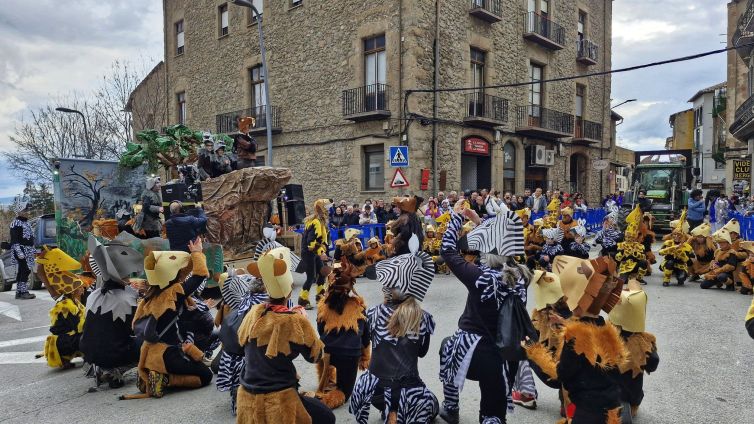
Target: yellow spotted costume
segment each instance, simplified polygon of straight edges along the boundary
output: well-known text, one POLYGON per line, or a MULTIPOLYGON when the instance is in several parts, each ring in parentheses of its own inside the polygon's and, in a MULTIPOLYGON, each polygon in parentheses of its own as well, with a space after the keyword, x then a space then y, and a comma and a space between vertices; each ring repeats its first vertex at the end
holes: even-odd
POLYGON ((626 226, 624 241, 619 243, 617 247, 618 251, 615 258, 619 265, 618 271, 621 278, 633 278, 640 279, 647 273, 647 262, 644 247, 640 239, 639 228, 642 221, 642 213, 638 204, 631 213, 626 218, 626 226))
POLYGON ((71 272, 80 268, 80 263, 58 248, 50 249, 45 246, 37 259, 37 263, 41 265, 37 271, 38 275, 53 298, 59 298, 49 313, 51 321, 50 331, 51 335, 47 337, 44 349, 44 355, 49 366, 55 368, 67 368, 71 366, 70 362, 73 358, 83 356, 79 349, 79 344, 85 320, 85 306, 80 302, 76 292, 86 284, 81 278, 71 272))
POLYGON ((691 263, 691 256, 694 250, 689 242, 689 237, 687 233, 688 226, 684 226, 686 219, 687 210, 685 208, 675 225, 670 238, 664 241, 663 246, 658 253, 665 258, 659 267, 663 274, 663 286, 667 287, 672 277, 675 276, 678 285, 683 285, 688 277, 689 267, 691 263))

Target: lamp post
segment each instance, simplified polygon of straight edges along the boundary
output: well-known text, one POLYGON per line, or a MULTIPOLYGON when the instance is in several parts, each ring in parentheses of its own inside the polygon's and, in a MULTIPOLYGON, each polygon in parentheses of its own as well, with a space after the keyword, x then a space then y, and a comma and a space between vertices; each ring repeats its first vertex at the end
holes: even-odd
POLYGON ((88 128, 85 116, 81 111, 73 109, 62 107, 58 107, 54 110, 65 113, 74 113, 80 115, 82 119, 84 127, 85 135, 85 140, 87 147, 87 158, 92 159, 93 155, 92 147, 91 142, 89 137, 88 128))
POLYGON ((261 59, 262 61, 262 69, 264 73, 263 86, 264 86, 265 110, 265 121, 267 141, 267 165, 271 167, 273 163, 272 144, 272 124, 271 107, 269 97, 269 74, 268 70, 262 25, 262 15, 250 0, 232 0, 232 3, 238 6, 250 8, 257 20, 261 59))
POLYGON ((624 101, 620 103, 615 106, 611 107, 611 110, 616 108, 627 103, 634 102, 638 100, 634 98, 635 99, 629 99, 624 101))

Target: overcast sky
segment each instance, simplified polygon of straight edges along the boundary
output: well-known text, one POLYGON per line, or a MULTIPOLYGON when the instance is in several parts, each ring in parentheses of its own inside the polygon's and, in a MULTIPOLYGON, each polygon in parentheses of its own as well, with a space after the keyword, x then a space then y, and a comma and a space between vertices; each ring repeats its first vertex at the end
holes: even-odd
MULTIPOLYGON (((86 94, 98 85, 98 79, 115 59, 161 58, 163 53, 162 22, 162 2, 158 0, 97 1, 93 0, 3 0, 0 9, 0 143, 0 149, 12 149, 8 139, 13 132, 14 125, 25 109, 43 104, 52 96, 73 91, 86 94)), ((717 0, 614 0, 613 5, 613 67, 617 68, 721 48, 725 40, 726 1, 717 0)), ((613 104, 633 97, 639 100, 616 109, 626 120, 618 129, 618 144, 630 148, 663 148, 665 138, 671 135, 667 117, 672 113, 688 108, 687 100, 700 89, 725 80, 725 54, 703 59, 628 73, 614 75, 612 91, 613 104)), ((7 164, 0 162, 0 198, 14 195, 22 189, 23 183, 7 174, 7 164)))

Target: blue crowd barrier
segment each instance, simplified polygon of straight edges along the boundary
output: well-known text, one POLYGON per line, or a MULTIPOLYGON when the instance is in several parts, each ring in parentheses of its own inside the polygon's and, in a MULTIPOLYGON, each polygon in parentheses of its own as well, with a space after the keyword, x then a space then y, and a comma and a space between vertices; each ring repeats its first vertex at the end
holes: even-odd
MULTIPOLYGON (((375 236, 379 238, 381 242, 384 242, 385 230, 385 224, 369 224, 365 225, 348 226, 337 228, 331 228, 329 229, 331 244, 330 249, 334 250, 336 241, 345 237, 345 230, 353 228, 361 231, 361 234, 358 236, 364 246, 366 246, 369 239, 375 236)), ((305 228, 301 227, 293 231, 303 234, 305 228)))
MULTIPOLYGON (((575 211, 573 217, 575 220, 584 219, 586 228, 589 233, 595 233, 601 230, 603 220, 607 213, 604 209, 589 209, 585 212, 581 211, 575 211)), ((543 217, 548 213, 545 211, 540 211, 538 212, 532 212, 530 222, 543 217)))
POLYGON ((728 218, 735 218, 739 221, 741 229, 741 238, 748 241, 754 240, 754 216, 744 216, 743 214, 735 212, 737 213, 730 213, 728 218))

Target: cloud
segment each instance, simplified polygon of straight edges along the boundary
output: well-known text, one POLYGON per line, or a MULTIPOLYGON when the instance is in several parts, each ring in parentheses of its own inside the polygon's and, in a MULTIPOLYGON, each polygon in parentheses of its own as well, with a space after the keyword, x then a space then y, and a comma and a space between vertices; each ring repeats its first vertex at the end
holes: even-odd
MULTIPOLYGON (((632 0, 613 3, 613 32, 612 61, 614 69, 634 65, 653 62, 721 48, 727 26, 727 9, 725 3, 706 0, 683 1, 679 0, 632 0)), ((686 101, 700 89, 725 81, 726 77, 726 54, 719 54, 701 59, 613 75, 612 94, 615 104, 626 99, 637 98, 637 102, 622 106, 615 110, 626 118, 624 124, 618 127, 618 141, 623 140, 622 145, 643 149, 663 148, 665 139, 672 134, 668 119, 670 114, 690 108, 691 104, 686 101)))

